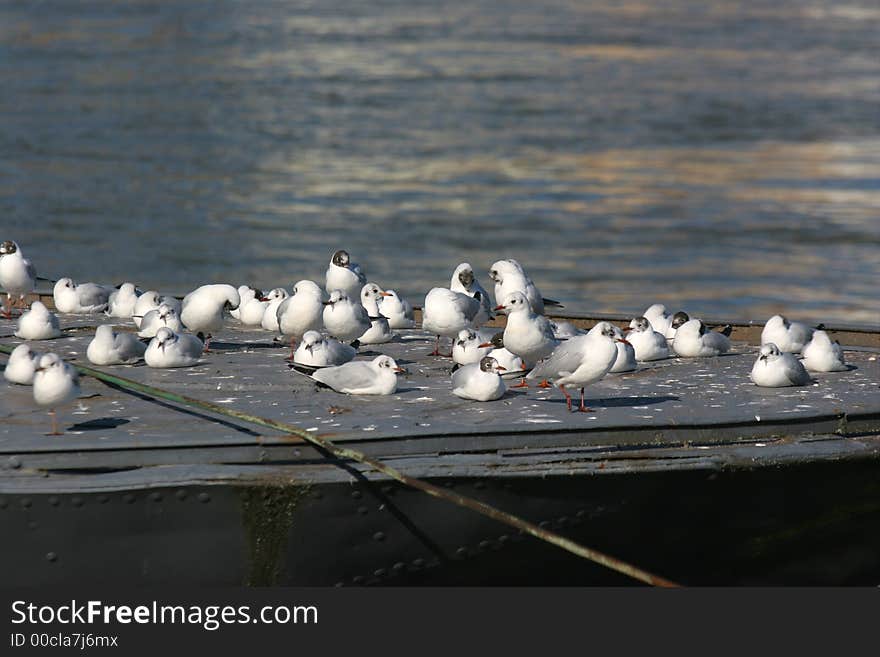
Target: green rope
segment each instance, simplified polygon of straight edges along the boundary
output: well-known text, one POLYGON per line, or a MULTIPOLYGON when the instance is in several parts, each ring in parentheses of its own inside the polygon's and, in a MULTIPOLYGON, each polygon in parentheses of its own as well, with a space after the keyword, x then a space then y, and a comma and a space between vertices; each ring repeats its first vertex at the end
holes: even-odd
MULTIPOLYGON (((641 569, 621 560, 580 544, 554 532, 547 530, 521 518, 474 499, 404 474, 396 469, 359 451, 335 445, 331 441, 316 434, 285 423, 252 415, 180 394, 167 391, 122 377, 113 375, 82 365, 72 365, 81 373, 120 388, 225 416, 299 437, 342 459, 354 461, 370 467, 405 485, 415 488, 433 496, 472 510, 584 558, 640 581, 656 586, 675 587, 676 583, 641 569)), ((7 354, 12 353, 13 347, 0 344, 0 351, 7 354)))

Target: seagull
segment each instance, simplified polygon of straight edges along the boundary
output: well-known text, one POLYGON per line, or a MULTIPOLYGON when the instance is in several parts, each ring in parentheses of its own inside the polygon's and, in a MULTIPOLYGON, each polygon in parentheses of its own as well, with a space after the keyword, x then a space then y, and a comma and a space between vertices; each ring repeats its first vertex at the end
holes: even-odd
POLYGON ((142 338, 153 338, 156 334, 159 328, 165 327, 169 328, 175 332, 179 332, 183 331, 183 326, 176 310, 167 304, 162 303, 158 308, 151 310, 143 316, 140 328, 137 335, 142 338))
POLYGON ((811 341, 803 348, 803 364, 807 370, 819 372, 844 371, 849 369, 845 362, 843 350, 838 340, 832 341, 826 332, 822 330, 814 330, 811 341))
POLYGON ((338 366, 353 360, 357 352, 355 348, 331 338, 327 338, 315 330, 308 330, 302 335, 302 339, 293 356, 293 364, 316 368, 331 367, 338 366))
POLYGON ((335 290, 341 290, 351 299, 358 297, 361 289, 367 282, 366 277, 358 264, 351 262, 349 254, 344 250, 338 250, 333 255, 325 275, 325 290, 329 295, 335 290))
MULTIPOLYGON (((730 340, 724 333, 708 330, 705 324, 699 319, 691 319, 680 326, 677 330, 672 346, 677 355, 683 357, 711 357, 726 353, 730 347, 730 340)), ((729 331, 731 327, 727 326, 725 330, 729 331)))
POLYGON ((543 314, 545 305, 557 306, 562 307, 560 302, 544 298, 532 281, 525 273, 520 263, 513 259, 497 260, 492 266, 489 273, 491 278, 495 283, 495 299, 499 304, 511 294, 516 291, 522 292, 526 296, 533 311, 538 314, 543 314))
MULTIPOLYGON (((371 327, 371 320, 365 308, 361 303, 353 301, 346 292, 338 289, 331 292, 329 300, 323 303, 324 307, 322 316, 325 327, 329 334, 341 341, 348 342, 354 342, 371 327)), ((357 348, 358 343, 352 343, 357 348)))
POLYGON ((108 299, 108 306, 105 312, 110 317, 130 319, 135 312, 135 308, 138 298, 137 290, 134 284, 126 282, 119 286, 116 290, 111 293, 108 299))
POLYGON ((282 302, 289 298, 288 292, 283 288, 278 287, 271 290, 266 296, 264 300, 268 301, 261 322, 262 328, 269 331, 279 332, 278 310, 282 302))
POLYGON ((521 376, 528 370, 522 358, 514 354, 504 347, 503 331, 495 333, 489 341, 479 345, 480 348, 491 347, 491 351, 487 354, 495 359, 499 364, 505 368, 505 372, 502 376, 506 378, 521 376))
POLYGON ((158 292, 153 289, 142 294, 137 298, 131 318, 139 329, 144 316, 151 310, 156 309, 161 305, 160 296, 158 292))
POLYGON ((777 387, 802 386, 810 383, 811 379, 804 366, 792 353, 781 352, 774 343, 764 343, 760 349, 760 354, 754 364, 750 374, 750 379, 757 385, 763 387, 777 387))
POLYGON ((506 391, 506 386, 499 373, 506 369, 490 356, 486 356, 476 362, 468 364, 454 372, 452 376, 452 393, 460 398, 486 402, 496 400, 503 396, 506 391))
POLYGON ((323 368, 318 370, 311 375, 312 379, 338 392, 355 395, 391 395, 397 390, 397 374, 403 371, 390 356, 381 355, 370 361, 352 361, 339 366, 323 368))
POLYGON ((147 345, 136 338, 132 333, 115 331, 113 326, 108 324, 98 326, 94 337, 87 347, 86 356, 92 364, 104 366, 135 362, 143 358, 147 345))
POLYGON ((70 314, 89 314, 100 313, 106 310, 110 295, 116 289, 92 283, 77 284, 70 278, 62 278, 55 283, 53 294, 55 307, 58 312, 70 314))
POLYGON ((62 334, 57 316, 46 308, 42 302, 34 300, 29 311, 19 317, 16 330, 14 336, 26 340, 45 340, 58 337, 62 334))
POLYGON ((664 359, 670 356, 666 336, 654 330, 649 321, 644 317, 638 317, 631 320, 630 329, 626 336, 627 341, 631 344, 637 361, 650 361, 664 359))
POLYGON ((581 395, 579 412, 590 412, 584 402, 584 387, 603 378, 610 370, 617 359, 616 343, 626 341, 618 336, 620 330, 608 322, 598 322, 586 335, 577 336, 559 344, 548 357, 542 360, 525 378, 534 379, 553 380, 565 396, 568 410, 572 412, 572 398, 565 389, 566 384, 580 387, 581 395))
POLYGON ((293 294, 282 302, 278 307, 276 312, 280 335, 290 338, 291 357, 295 362, 295 355, 293 350, 297 340, 304 337, 306 333, 320 331, 323 327, 323 293, 318 284, 310 280, 300 280, 292 288, 293 294))
MULTIPOLYGON (((245 307, 246 303, 256 298, 263 296, 261 291, 257 288, 253 288, 247 285, 240 285, 237 289, 240 301, 239 307, 230 311, 230 316, 240 321, 241 319, 241 310, 245 307)), ((260 319, 261 322, 262 317, 260 319)))
POLYGON ((10 354, 4 370, 4 378, 11 383, 22 385, 32 385, 36 369, 42 356, 42 354, 33 350, 26 342, 17 346, 10 354))
POLYGON ((180 318, 184 325, 192 332, 208 332, 204 348, 207 352, 211 337, 210 332, 219 330, 224 325, 224 314, 240 306, 240 299, 237 289, 227 284, 209 284, 200 287, 186 295, 183 300, 180 318))
POLYGON ((452 350, 452 358, 455 364, 466 365, 479 362, 484 357, 493 349, 493 345, 489 341, 492 337, 472 329, 462 329, 454 340, 452 350))
POLYGON ((783 352, 799 353, 811 339, 814 329, 800 322, 792 322, 781 315, 775 315, 766 322, 761 335, 761 344, 773 343, 783 352))
POLYGON ((0 243, 0 285, 7 293, 7 306, 3 313, 6 318, 11 318, 13 305, 22 304, 25 296, 34 290, 36 282, 36 271, 30 260, 26 259, 17 243, 10 240, 0 243), (17 300, 12 299, 17 296, 17 300))
MULTIPOLYGON (((550 355, 560 342, 554 335, 552 328, 548 319, 542 315, 536 313, 523 292, 515 291, 507 296, 494 310, 508 315, 507 323, 503 335, 503 341, 506 349, 521 357, 526 364, 536 363, 550 355)), ((516 387, 529 387, 524 378, 516 387)))
POLYGON ((33 394, 34 400, 38 405, 50 408, 49 412, 52 419, 52 431, 49 435, 62 435, 58 430, 56 412, 57 408, 75 399, 80 395, 79 378, 75 369, 54 353, 47 353, 42 356, 36 369, 33 384, 33 394))
POLYGON ((622 331, 616 326, 612 325, 614 330, 616 340, 617 356, 615 362, 609 372, 614 373, 629 372, 637 369, 637 361, 634 347, 625 339, 622 331))
POLYGON ((425 331, 437 336, 435 348, 431 355, 435 356, 440 355, 439 344, 441 337, 455 338, 461 330, 467 328, 474 328, 476 320, 482 308, 482 295, 478 291, 474 297, 445 288, 439 288, 435 287, 430 290, 426 296, 423 308, 422 326, 425 331))
POLYGON ((411 303, 405 299, 401 298, 396 291, 389 289, 381 299, 379 305, 380 313, 388 319, 389 325, 392 329, 406 329, 415 327, 414 311, 411 303))
POLYGON ((170 368, 185 367, 197 365, 204 350, 204 345, 199 338, 191 334, 177 333, 166 327, 158 328, 156 335, 150 342, 144 354, 144 358, 148 366, 155 368, 170 368))
POLYGON ((476 318, 474 323, 478 326, 483 324, 493 318, 493 306, 492 301, 489 295, 476 278, 470 263, 461 263, 456 268, 453 273, 450 284, 450 290, 462 293, 472 297, 479 291, 482 307, 482 311, 476 318))
POLYGON ((359 344, 379 344, 388 342, 394 337, 387 318, 381 315, 379 308, 379 300, 387 294, 377 285, 373 283, 368 283, 361 289, 361 302, 368 314, 371 324, 370 328, 358 338, 359 344))
POLYGON ((665 333, 665 337, 668 345, 674 338, 678 328, 691 319, 685 311, 678 311, 672 316, 669 327, 665 333))
POLYGON ((269 302, 263 294, 262 290, 248 288, 243 297, 240 294, 240 303, 238 308, 230 311, 230 314, 238 313, 238 319, 243 325, 252 327, 257 326, 261 326, 269 302))
POLYGON ((662 335, 666 336, 671 326, 672 321, 672 317, 667 311, 665 305, 657 303, 650 306, 645 310, 642 316, 648 320, 654 330, 662 335))

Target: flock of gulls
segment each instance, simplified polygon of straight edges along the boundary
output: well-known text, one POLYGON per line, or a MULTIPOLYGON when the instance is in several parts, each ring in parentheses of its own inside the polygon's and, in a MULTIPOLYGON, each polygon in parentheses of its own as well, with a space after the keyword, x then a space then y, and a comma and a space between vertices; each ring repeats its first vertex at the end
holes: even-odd
MULTIPOLYGON (((351 395, 390 395, 396 392, 398 374, 405 372, 391 357, 382 354, 370 360, 356 360, 360 345, 379 345, 393 340, 396 331, 418 328, 412 304, 392 290, 371 282, 344 249, 333 253, 322 286, 312 280, 299 280, 290 291, 280 287, 266 292, 250 287, 219 284, 200 285, 181 300, 152 291, 141 292, 132 282, 113 287, 61 278, 54 285, 54 308, 63 314, 104 314, 132 324, 124 331, 108 324, 99 326, 85 353, 90 362, 101 367, 142 361, 154 368, 188 367, 202 362, 212 335, 230 321, 271 331, 289 344, 291 366, 321 385, 351 395)), ((501 399, 507 388, 506 380, 520 378, 517 388, 556 386, 566 398, 569 411, 587 412, 583 389, 610 373, 636 370, 638 363, 674 357, 697 358, 717 356, 729 351, 731 326, 711 327, 682 311, 670 314, 662 304, 653 304, 624 329, 603 320, 586 333, 566 322, 553 322, 544 315, 545 306, 562 305, 544 297, 516 259, 501 259, 487 271, 494 284, 494 300, 480 284, 470 263, 458 264, 447 287, 432 288, 424 299, 421 328, 438 338, 431 356, 450 356, 454 362, 450 392, 461 398, 483 402, 501 399), (498 332, 479 328, 499 314, 507 315, 506 328, 498 332), (442 338, 452 339, 450 354, 440 354, 442 338), (580 390, 580 404, 574 408, 570 388, 580 390)), ((768 320, 761 335, 762 346, 749 376, 756 385, 769 387, 800 386, 811 383, 810 372, 846 371, 842 347, 822 330, 775 315, 768 320)), ((15 241, 0 242, 0 286, 8 293, 3 315, 10 319, 18 308, 16 337, 28 341, 47 340, 61 336, 60 320, 43 303, 34 300, 28 307, 24 300, 36 287, 36 270, 15 241)), ((58 433, 55 409, 76 399, 80 393, 77 371, 56 353, 39 353, 27 341, 12 351, 3 374, 10 383, 33 386, 33 401, 51 411, 53 435, 58 433)))

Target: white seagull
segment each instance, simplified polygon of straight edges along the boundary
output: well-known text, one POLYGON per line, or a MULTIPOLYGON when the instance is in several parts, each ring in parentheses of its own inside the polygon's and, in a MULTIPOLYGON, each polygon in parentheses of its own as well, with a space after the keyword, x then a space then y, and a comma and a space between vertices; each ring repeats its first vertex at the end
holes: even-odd
POLYGON ((89 314, 100 313, 106 310, 110 295, 116 289, 92 283, 77 284, 70 278, 62 278, 55 283, 53 292, 55 308, 58 312, 70 314, 89 314))
POLYGON ((166 327, 176 332, 180 332, 184 329, 176 310, 167 304, 163 303, 157 308, 149 311, 143 316, 141 325, 137 335, 142 338, 151 338, 155 336, 159 328, 166 327))
POLYGON ((544 305, 562 306, 560 302, 544 298, 518 262, 513 259, 505 259, 494 262, 490 270, 490 277, 495 283, 495 299, 500 304, 512 293, 518 291, 525 295, 533 311, 538 314, 544 314, 544 305))
POLYGON ((761 346, 759 355, 750 373, 750 379, 757 385, 763 387, 777 387, 802 386, 810 383, 811 379, 803 365, 792 353, 781 352, 774 343, 766 343, 761 346))
POLYGON ((628 372, 636 370, 638 365, 634 348, 624 337, 623 331, 613 324, 615 338, 621 338, 615 342, 618 354, 614 364, 610 370, 611 373, 615 373, 628 372))
POLYGON ((154 368, 170 368, 185 367, 197 365, 204 350, 204 346, 201 340, 192 334, 177 333, 166 327, 158 329, 155 337, 150 342, 145 352, 144 357, 147 365, 154 368))
MULTIPOLYGON (((529 366, 549 356, 560 343, 554 334, 548 319, 534 311, 527 298, 523 292, 516 291, 506 297, 494 310, 508 315, 507 323, 503 334, 503 341, 505 348, 520 357, 529 366)), ((528 387, 524 377, 516 387, 528 387)))
POLYGON ((357 352, 355 348, 331 338, 326 337, 315 330, 310 330, 301 335, 302 339, 293 356, 293 365, 302 365, 312 368, 318 368, 338 366, 353 360, 357 352))
POLYGON ((654 330, 662 335, 666 336, 671 326, 672 321, 672 317, 667 311, 665 305, 657 303, 650 306, 644 311, 642 315, 651 325, 654 330))
POLYGON ((803 349, 803 363, 807 370, 820 372, 844 371, 849 369, 845 361, 843 349, 838 341, 832 341, 826 332, 822 330, 815 330, 811 340, 803 349))
POLYGON ((343 291, 338 289, 331 292, 329 300, 325 302, 322 316, 325 327, 329 334, 342 341, 352 342, 356 348, 358 343, 353 343, 371 327, 371 321, 365 308, 360 302, 354 301, 343 291))
POLYGON ((113 325, 102 325, 97 327, 95 335, 87 347, 86 356, 91 363, 103 366, 136 362, 142 358, 148 346, 139 340, 132 333, 115 331, 113 325))
POLYGON ((483 324, 493 318, 493 304, 489 295, 476 278, 473 269, 469 263, 461 263, 456 268, 453 273, 450 284, 450 290, 468 295, 474 297, 479 291, 482 308, 482 312, 476 318, 474 323, 478 326, 483 324))
POLYGON ((631 320, 630 325, 630 331, 626 334, 626 338, 634 350, 636 360, 644 362, 664 359, 670 356, 666 337, 653 329, 649 321, 644 317, 638 317, 631 320))
POLYGON ((240 301, 239 307, 230 311, 230 316, 240 321, 241 319, 241 310, 245 307, 246 303, 254 299, 262 296, 262 292, 258 288, 253 288, 247 285, 240 285, 237 289, 240 301))
POLYGON ((426 331, 437 336, 435 348, 431 355, 440 355, 439 344, 441 337, 455 338, 460 331, 466 328, 473 328, 476 320, 482 309, 482 295, 478 291, 474 297, 445 288, 434 288, 430 290, 426 296, 423 308, 422 328, 426 331))
POLYGON ((243 325, 251 327, 256 326, 261 326, 269 302, 263 294, 261 290, 248 288, 243 297, 240 294, 240 304, 238 308, 230 311, 230 314, 238 313, 238 319, 243 325))
POLYGON ((499 364, 505 368, 503 378, 515 378, 523 376, 527 370, 525 363, 522 358, 514 354, 504 347, 502 331, 494 334, 490 340, 479 345, 480 348, 491 347, 487 355, 493 357, 499 364))
MULTIPOLYGON (((705 324, 699 319, 691 319, 683 324, 677 329, 673 343, 673 349, 678 356, 685 357, 711 357, 726 353, 730 348, 730 341, 727 335, 720 332, 708 330, 705 324)), ((724 330, 729 330, 729 326, 724 330)))
POLYGON ((344 250, 338 250, 333 255, 325 275, 325 290, 329 295, 335 290, 341 290, 351 299, 357 298, 361 289, 367 282, 366 277, 358 264, 351 262, 349 254, 344 250))
POLYGON ((60 337, 61 333, 59 321, 56 315, 47 309, 41 301, 33 301, 30 310, 19 317, 14 335, 19 338, 27 340, 45 340, 60 337))
POLYGON ((814 329, 800 322, 792 322, 781 315, 774 315, 767 322, 762 330, 761 339, 761 344, 774 343, 781 352, 800 353, 804 347, 811 339, 814 329))
POLYGON ((135 307, 139 298, 134 283, 125 282, 109 295, 106 313, 109 317, 130 319, 135 312, 135 307))
POLYGON ((603 321, 595 325, 587 334, 574 337, 559 344, 548 357, 541 362, 528 374, 526 378, 547 381, 551 380, 560 388, 566 399, 568 410, 572 411, 572 398, 564 387, 568 385, 580 387, 581 397, 578 412, 590 412, 584 402, 584 386, 599 380, 607 374, 617 359, 616 343, 626 341, 618 336, 619 329, 608 322, 603 321))
POLYGON ((279 332, 279 327, 278 310, 280 306, 289 296, 288 292, 283 288, 273 288, 265 297, 268 302, 263 314, 261 321, 262 328, 269 331, 279 332))
POLYGON ((137 327, 140 328, 143 318, 150 310, 157 309, 161 304, 161 298, 158 292, 154 290, 150 290, 143 293, 137 298, 131 318, 137 327))
POLYGON ((496 400, 503 396, 506 391, 506 386, 500 374, 506 369, 490 356, 486 356, 478 361, 468 364, 454 372, 452 376, 452 393, 461 398, 484 402, 496 400))
POLYGON ((226 313, 240 306, 240 299, 237 289, 227 284, 209 284, 200 287, 186 295, 183 300, 180 318, 184 325, 192 332, 208 332, 207 338, 204 347, 207 352, 211 336, 210 332, 219 330, 223 326, 226 313))
POLYGON ((452 350, 452 358, 454 362, 460 365, 466 365, 479 362, 483 357, 487 356, 494 347, 488 341, 492 338, 491 334, 480 332, 473 329, 462 329, 454 340, 452 350))
POLYGON ((13 305, 22 304, 25 296, 34 290, 36 282, 36 271, 30 260, 26 259, 17 243, 10 240, 0 243, 0 285, 7 293, 7 306, 3 313, 7 318, 11 318, 13 305))
POLYGON ((32 385, 36 369, 42 356, 42 354, 33 350, 26 342, 17 346, 10 354, 4 370, 4 378, 11 383, 22 385, 32 385))
POLYGON ((379 302, 387 293, 374 283, 367 283, 362 289, 360 294, 361 302, 368 314, 371 324, 370 328, 358 338, 359 344, 379 344, 388 342, 394 337, 388 319, 381 314, 379 308, 379 302))
POLYGON ((667 344, 670 344, 674 338, 678 328, 691 319, 685 311, 677 311, 671 318, 670 324, 665 334, 667 344))
POLYGON ((47 353, 42 356, 36 369, 33 384, 33 398, 38 405, 49 408, 52 421, 52 432, 48 435, 62 435, 58 430, 56 412, 57 408, 74 400, 80 395, 79 378, 75 369, 70 365, 66 363, 55 353, 47 353))
POLYGON ((385 291, 385 295, 381 299, 379 305, 380 313, 388 319, 390 328, 395 329, 406 329, 415 327, 414 310, 411 303, 407 300, 400 297, 395 290, 390 289, 385 291))
POLYGON ((295 360, 293 349, 297 340, 304 337, 306 333, 320 331, 323 327, 323 293, 318 284, 310 280, 300 280, 292 288, 293 294, 282 302, 277 308, 277 318, 281 335, 290 339, 291 356, 295 360))
POLYGON ((355 395, 391 395, 397 390, 397 374, 403 371, 390 356, 381 355, 370 361, 352 361, 339 366, 323 368, 318 370, 311 375, 312 379, 333 389, 338 392, 355 395))

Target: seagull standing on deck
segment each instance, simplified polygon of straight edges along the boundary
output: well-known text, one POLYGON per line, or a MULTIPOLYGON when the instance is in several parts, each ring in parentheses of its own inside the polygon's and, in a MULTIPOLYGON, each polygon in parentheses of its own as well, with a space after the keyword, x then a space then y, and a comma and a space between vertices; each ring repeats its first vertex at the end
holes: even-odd
POLYGON ((495 283, 495 299, 500 304, 512 293, 518 291, 523 293, 527 299, 533 311, 539 315, 543 315, 545 305, 562 306, 558 301, 544 298, 531 279, 525 272, 520 263, 513 259, 497 260, 492 266, 489 273, 491 278, 495 283))
POLYGON ((62 435, 58 430, 56 412, 57 408, 74 400, 80 395, 79 377, 75 369, 54 353, 49 353, 42 356, 36 369, 33 384, 33 398, 38 405, 49 408, 52 421, 52 432, 48 435, 62 435))
MULTIPOLYGON (((501 304, 495 307, 495 311, 501 312, 508 315, 507 323, 503 334, 503 341, 505 348, 522 359, 528 365, 534 364, 550 355, 560 342, 555 336, 550 321, 542 315, 535 312, 525 294, 521 291, 516 291, 506 297, 501 304)), ((528 387, 524 377, 516 387, 528 387)))
POLYGON ((390 328, 395 329, 406 329, 415 327, 414 310, 411 303, 407 300, 400 297, 395 290, 390 289, 385 291, 386 293, 380 300, 379 307, 380 313, 388 319, 390 328))
POLYGON ((475 327, 475 322, 482 309, 482 295, 478 291, 473 298, 467 294, 453 291, 447 288, 432 288, 426 296, 423 308, 423 316, 422 325, 424 330, 438 337, 432 355, 440 355, 439 349, 440 337, 446 337, 455 338, 461 330, 475 327))
POLYGON ((300 280, 292 288, 293 294, 279 305, 276 313, 280 332, 282 336, 290 339, 291 354, 290 358, 294 357, 294 347, 297 340, 303 337, 308 332, 320 331, 323 327, 323 294, 318 284, 310 280, 300 280))
POLYGON ((572 398, 564 387, 568 385, 580 387, 581 398, 578 412, 590 412, 584 401, 584 386, 602 379, 610 370, 618 357, 617 344, 626 340, 618 337, 619 329, 608 322, 603 321, 595 325, 587 334, 576 336, 559 344, 548 357, 541 362, 526 376, 530 379, 542 379, 554 382, 565 396, 568 410, 572 411, 572 398))
POLYGON ((359 301, 352 300, 345 291, 337 289, 331 292, 329 300, 323 303, 324 307, 322 316, 325 327, 329 334, 342 341, 351 343, 356 349, 358 345, 357 339, 365 333, 371 326, 371 321, 366 309, 359 301))
POLYGON ((482 311, 475 320, 475 325, 479 326, 490 320, 493 316, 492 307, 493 309, 492 301, 489 295, 476 278, 470 263, 461 263, 456 268, 453 273, 450 284, 450 290, 462 293, 472 297, 478 292, 480 293, 482 307, 482 311))
POLYGON ((204 348, 207 352, 211 337, 210 332, 220 330, 229 311, 240 306, 240 297, 236 288, 227 284, 209 284, 200 287, 186 295, 183 300, 180 318, 184 325, 192 332, 208 332, 204 348))
POLYGON ((23 304, 24 297, 34 290, 36 282, 36 271, 30 260, 26 259, 17 243, 9 240, 0 243, 0 285, 7 293, 7 306, 2 314, 10 319, 13 306, 23 304))
POLYGON ((333 255, 325 275, 325 290, 329 295, 335 290, 341 290, 351 299, 357 299, 362 288, 367 282, 367 278, 358 264, 351 262, 348 252, 344 250, 338 250, 333 255))

